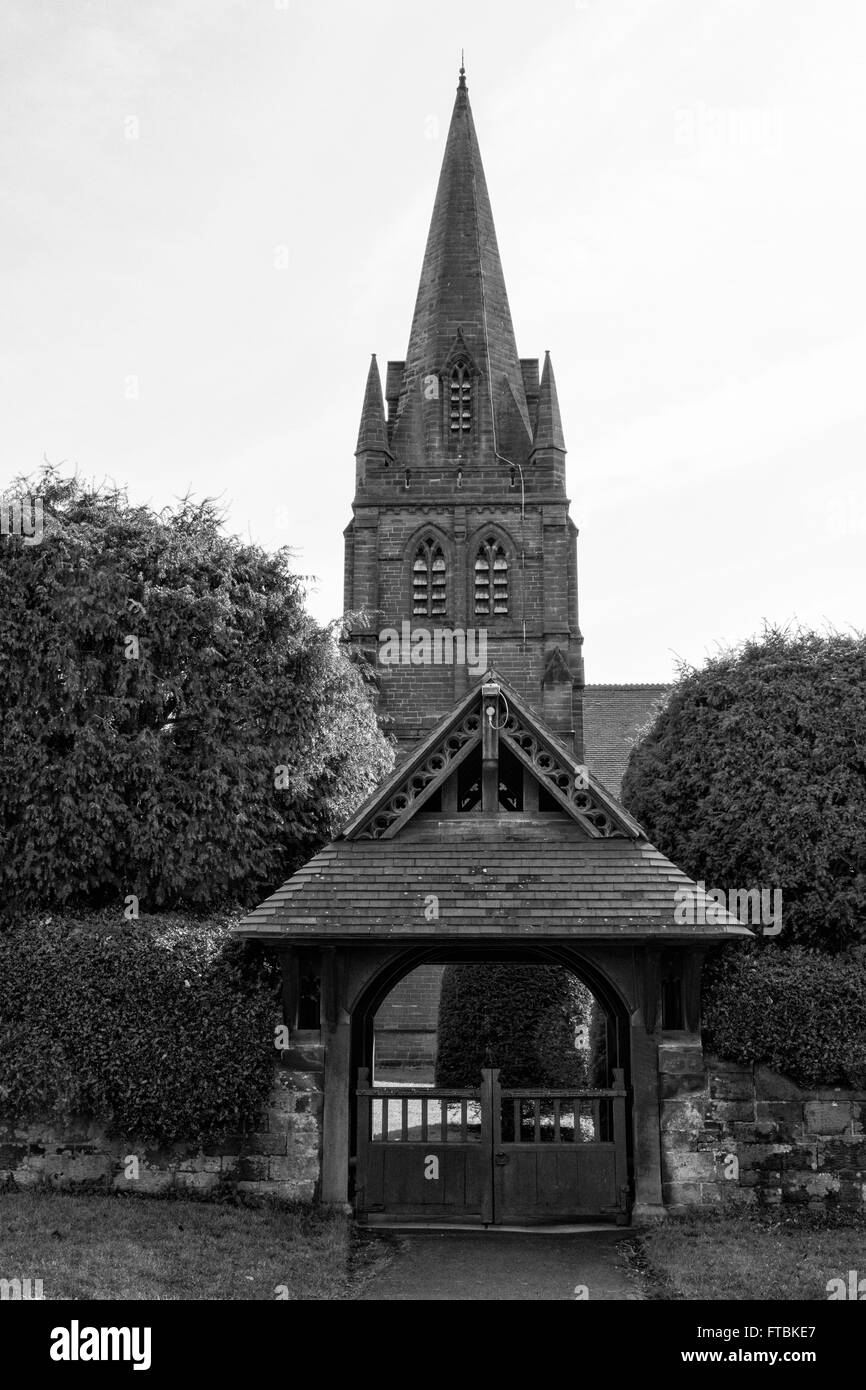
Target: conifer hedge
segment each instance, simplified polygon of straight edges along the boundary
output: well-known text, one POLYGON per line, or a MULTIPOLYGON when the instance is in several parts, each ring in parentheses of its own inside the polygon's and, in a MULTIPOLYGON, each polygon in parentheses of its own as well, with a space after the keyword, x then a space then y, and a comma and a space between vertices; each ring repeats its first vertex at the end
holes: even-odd
POLYGON ((305 610, 305 591, 286 549, 270 554, 225 533, 217 506, 188 499, 159 512, 131 504, 123 489, 97 488, 48 468, 28 486, 44 506, 44 533, 36 545, 14 535, 0 537, 0 911, 96 909, 125 895, 138 897, 143 911, 220 909, 266 896, 327 840, 393 765, 393 752, 380 732, 363 674, 339 649, 336 631, 320 627, 305 610))
POLYGON ((783 944, 797 943, 833 953, 866 940, 866 636, 767 629, 761 637, 709 660, 702 669, 684 667, 663 708, 631 753, 622 788, 622 801, 643 826, 650 840, 688 874, 717 889, 780 888, 783 895, 783 944))
POLYGON ((760 637, 716 656, 699 669, 684 666, 661 709, 633 748, 623 783, 622 800, 655 845, 694 878, 720 890, 781 889, 781 935, 752 949, 741 941, 728 947, 705 973, 703 1011, 707 1042, 722 1056, 745 1063, 767 1063, 806 1087, 866 1083, 866 972, 860 952, 866 940, 866 636, 767 628, 760 637))

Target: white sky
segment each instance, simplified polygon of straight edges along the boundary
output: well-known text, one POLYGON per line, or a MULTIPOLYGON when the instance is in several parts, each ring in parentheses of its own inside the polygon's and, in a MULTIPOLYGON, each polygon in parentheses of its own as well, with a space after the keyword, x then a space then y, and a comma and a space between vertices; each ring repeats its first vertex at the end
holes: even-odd
POLYGON ((462 46, 521 355, 553 355, 565 427, 572 512, 580 528, 581 611, 588 681, 668 680, 675 655, 694 661, 757 630, 763 620, 866 628, 866 6, 858 0, 538 0, 473 0, 445 8, 412 0, 175 0, 5 0, 0 17, 0 485, 48 458, 129 485, 132 498, 160 507, 187 489, 223 499, 228 528, 269 547, 293 545, 299 571, 320 576, 309 603, 323 621, 342 609, 342 531, 350 516, 356 437, 368 359, 403 358, 462 46))

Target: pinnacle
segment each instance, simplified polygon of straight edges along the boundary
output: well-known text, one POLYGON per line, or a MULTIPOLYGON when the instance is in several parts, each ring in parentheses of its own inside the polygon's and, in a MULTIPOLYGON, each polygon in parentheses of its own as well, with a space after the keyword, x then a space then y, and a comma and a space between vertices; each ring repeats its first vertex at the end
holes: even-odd
POLYGON ((368 373, 358 439, 356 454, 364 451, 381 452, 389 452, 385 419, 384 402, 376 357, 373 353, 368 373))
POLYGON ((566 452, 555 380, 549 352, 546 351, 539 392, 536 426, 533 444, 534 449, 555 449, 566 452))

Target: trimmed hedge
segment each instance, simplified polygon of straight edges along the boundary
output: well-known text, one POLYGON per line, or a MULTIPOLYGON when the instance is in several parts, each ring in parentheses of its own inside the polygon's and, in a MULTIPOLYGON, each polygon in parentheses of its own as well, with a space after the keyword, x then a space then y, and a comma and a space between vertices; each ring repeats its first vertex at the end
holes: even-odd
POLYGON ((706 1042, 720 1057, 746 1064, 764 1064, 789 1076, 794 1082, 806 1089, 834 1085, 866 1086, 866 950, 859 947, 835 958, 797 948, 766 945, 715 958, 705 970, 703 1011, 706 1042))
POLYGON ((265 955, 229 941, 230 916, 201 921, 169 914, 118 923, 118 914, 105 912, 88 918, 45 918, 23 922, 0 936, 0 1117, 7 1120, 49 1119, 62 1124, 74 1116, 106 1122, 109 1132, 160 1143, 181 1140, 204 1143, 249 1126, 265 1103, 273 1078, 276 983, 274 968, 265 955))
POLYGON ((500 1084, 516 1087, 538 1085, 552 1088, 586 1084, 586 1056, 575 1048, 575 1029, 586 1021, 591 997, 587 988, 562 967, 480 963, 448 966, 443 973, 439 1007, 436 1084, 445 1087, 471 1087, 479 1085, 481 1068, 488 1065, 501 1068, 500 1084))

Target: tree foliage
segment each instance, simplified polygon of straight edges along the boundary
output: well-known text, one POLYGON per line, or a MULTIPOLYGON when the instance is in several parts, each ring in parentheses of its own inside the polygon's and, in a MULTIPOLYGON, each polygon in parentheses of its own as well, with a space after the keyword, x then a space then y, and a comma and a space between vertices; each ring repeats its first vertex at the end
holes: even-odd
POLYGON ((224 534, 214 503, 185 500, 159 514, 131 503, 118 488, 93 488, 48 468, 35 484, 17 486, 44 499, 45 535, 37 545, 9 535, 0 540, 0 899, 7 909, 22 903, 99 905, 135 894, 146 908, 248 901, 271 889, 322 843, 391 766, 392 752, 379 731, 361 676, 338 650, 334 632, 317 626, 305 611, 301 583, 291 572, 288 550, 272 555, 224 534))
POLYGON ((766 629, 761 638, 711 659, 702 670, 684 667, 656 720, 633 749, 623 783, 622 799, 654 844, 693 877, 716 889, 781 888, 783 896, 783 943, 794 942, 833 952, 866 938, 866 637, 766 629))
POLYGON ((585 1053, 575 1048, 576 1027, 587 1022, 591 995, 582 983, 562 967, 523 965, 508 963, 481 963, 448 966, 443 973, 438 1020, 436 1084, 445 1087, 473 1087, 479 1085, 482 1066, 500 1067, 500 1083, 506 1086, 568 1087, 586 1084, 585 1053))

